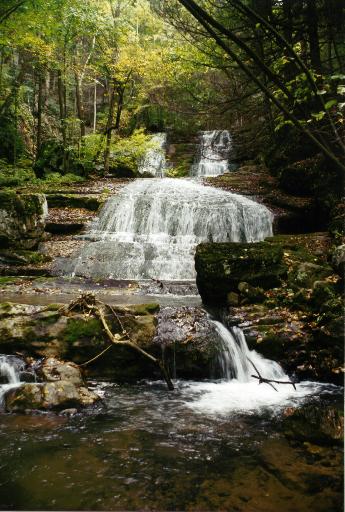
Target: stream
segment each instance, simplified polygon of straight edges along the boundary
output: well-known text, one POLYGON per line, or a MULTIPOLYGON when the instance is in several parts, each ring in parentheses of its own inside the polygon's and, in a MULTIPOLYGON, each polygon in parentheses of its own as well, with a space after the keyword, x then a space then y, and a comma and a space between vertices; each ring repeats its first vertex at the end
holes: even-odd
MULTIPOLYGON (((91 381, 90 385, 102 398, 101 402, 81 413, 67 410, 63 413, 0 414, 0 508, 10 510, 216 510, 252 512, 337 511, 342 505, 342 483, 339 469, 342 459, 341 448, 288 442, 282 430, 282 420, 288 408, 313 403, 340 406, 342 390, 335 385, 310 382, 279 386, 278 391, 253 379, 254 367, 267 378, 289 382, 281 366, 249 350, 242 331, 235 327, 229 330, 221 323, 209 318, 219 336, 221 349, 217 362, 223 378, 196 382, 175 379, 176 391, 168 392, 161 381, 141 381, 134 385, 119 385, 106 381, 91 381)), ((204 241, 258 241, 272 235, 273 214, 264 206, 242 196, 204 186, 198 180, 200 176, 217 175, 227 171, 232 139, 227 131, 202 132, 198 157, 190 172, 195 178, 173 179, 164 177, 165 159, 161 150, 151 150, 141 165, 141 173, 150 172, 155 178, 137 180, 122 188, 118 194, 108 200, 97 219, 83 236, 87 243, 76 255, 56 261, 57 282, 62 290, 54 299, 65 303, 83 285, 85 290, 95 289, 97 279, 110 283, 135 281, 138 286, 124 291, 101 288, 99 297, 107 297, 109 303, 144 303, 153 299, 163 305, 200 305, 200 298, 195 291, 194 251, 197 244, 204 241)), ((20 385, 20 378, 12 370, 13 364, 0 356, 0 374, 6 381, 0 387, 20 385)), ((157 134, 156 140, 163 149, 166 142, 165 134, 157 134)))

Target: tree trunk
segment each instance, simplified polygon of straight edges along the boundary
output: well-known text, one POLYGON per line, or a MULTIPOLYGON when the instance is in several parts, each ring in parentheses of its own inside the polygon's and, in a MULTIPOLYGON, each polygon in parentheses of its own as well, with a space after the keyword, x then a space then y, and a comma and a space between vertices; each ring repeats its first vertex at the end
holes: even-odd
POLYGON ((64 81, 62 76, 61 69, 58 72, 58 91, 59 103, 60 121, 60 125, 62 137, 63 145, 63 174, 67 173, 68 169, 68 165, 66 149, 67 148, 66 119, 66 93, 64 81))
POLYGON ((37 109, 37 123, 36 144, 36 148, 35 159, 37 160, 40 151, 42 140, 42 117, 44 102, 44 79, 43 72, 40 68, 38 75, 38 86, 37 109))
POLYGON ((124 96, 124 88, 120 86, 117 89, 118 96, 117 107, 116 117, 115 124, 115 130, 119 130, 120 126, 122 112, 123 108, 124 96))
POLYGON ((96 133, 97 117, 97 83, 95 79, 94 85, 94 89, 93 108, 93 133, 96 133))
POLYGON ((309 47, 311 64, 314 69, 319 72, 321 71, 321 62, 319 41, 318 28, 318 16, 316 4, 315 0, 307 0, 306 17, 306 24, 308 32, 309 47))
POLYGON ((80 133, 81 141, 85 135, 85 125, 84 112, 83 101, 82 90, 81 81, 77 73, 75 73, 75 80, 76 98, 77 116, 80 122, 80 133))
POLYGON ((113 128, 113 123, 115 107, 115 88, 116 86, 114 78, 109 85, 110 98, 109 101, 109 108, 107 124, 106 129, 106 145, 104 153, 104 172, 107 173, 109 172, 110 148, 112 132, 113 128))

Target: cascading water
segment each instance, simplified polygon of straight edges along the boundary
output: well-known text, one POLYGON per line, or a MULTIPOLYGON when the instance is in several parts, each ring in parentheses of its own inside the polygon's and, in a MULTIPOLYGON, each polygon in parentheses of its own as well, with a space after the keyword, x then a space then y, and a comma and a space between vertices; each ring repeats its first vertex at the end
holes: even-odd
POLYGON ((166 165, 165 150, 167 138, 166 133, 158 133, 153 136, 151 140, 157 147, 148 150, 139 165, 138 170, 140 174, 146 173, 151 175, 155 177, 163 177, 165 172, 166 165))
POLYGON ((221 350, 219 354, 219 363, 222 373, 223 378, 228 381, 235 379, 240 382, 248 382, 252 380, 251 375, 256 372, 250 362, 251 360, 262 376, 268 379, 279 380, 289 380, 287 376, 279 364, 271 360, 266 359, 255 351, 249 351, 243 331, 239 328, 235 326, 228 330, 221 322, 210 320, 214 325, 221 339, 221 350))
POLYGON ((17 357, 13 356, 0 355, 0 376, 1 380, 0 387, 0 407, 2 406, 5 393, 11 389, 15 388, 21 385, 20 374, 25 368, 25 363, 17 357))
POLYGON ((191 175, 201 177, 222 175, 229 170, 229 158, 232 147, 232 142, 230 134, 227 130, 215 130, 213 131, 205 131, 201 133, 198 154, 196 161, 193 165, 191 171, 191 175))
POLYGON ((251 376, 257 374, 252 364, 253 363, 263 378, 290 383, 290 379, 278 363, 274 361, 266 359, 255 351, 248 348, 244 334, 240 328, 234 326, 228 330, 221 322, 209 320, 214 326, 219 336, 220 350, 218 357, 218 363, 222 379, 217 381, 191 383, 188 387, 188 392, 199 396, 194 402, 187 402, 189 407, 203 414, 218 414, 241 413, 252 414, 259 411, 268 409, 272 411, 279 412, 282 408, 299 404, 305 400, 311 395, 317 395, 323 388, 323 384, 304 381, 295 385, 296 389, 291 385, 283 385, 275 384, 277 390, 266 384, 259 385, 258 380, 251 376))
MULTIPOLYGON (((81 251, 79 255, 70 262, 71 266, 67 270, 71 275, 102 278, 133 279, 190 280, 195 279, 194 254, 196 245, 204 241, 223 242, 229 241, 242 242, 252 242, 261 240, 272 235, 272 227, 273 215, 266 207, 239 195, 204 186, 191 180, 165 178, 137 180, 123 188, 119 193, 108 200, 98 219, 87 236, 90 241, 81 251)), ((66 263, 63 268, 66 273, 66 263)))

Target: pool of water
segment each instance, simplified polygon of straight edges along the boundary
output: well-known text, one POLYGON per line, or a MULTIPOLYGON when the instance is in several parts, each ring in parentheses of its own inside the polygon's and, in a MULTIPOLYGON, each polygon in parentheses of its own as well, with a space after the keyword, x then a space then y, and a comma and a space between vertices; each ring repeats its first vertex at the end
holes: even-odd
POLYGON ((174 393, 167 392, 162 382, 144 382, 134 386, 120 386, 109 383, 92 383, 104 400, 97 407, 71 417, 50 414, 26 415, 0 415, 0 508, 10 510, 183 510, 271 511, 337 511, 342 507, 341 451, 337 448, 289 443, 280 431, 280 419, 286 407, 309 401, 321 403, 337 402, 341 397, 340 390, 334 386, 306 383, 297 386, 297 392, 288 386, 281 386, 277 392, 267 386, 247 382, 178 382, 174 393))

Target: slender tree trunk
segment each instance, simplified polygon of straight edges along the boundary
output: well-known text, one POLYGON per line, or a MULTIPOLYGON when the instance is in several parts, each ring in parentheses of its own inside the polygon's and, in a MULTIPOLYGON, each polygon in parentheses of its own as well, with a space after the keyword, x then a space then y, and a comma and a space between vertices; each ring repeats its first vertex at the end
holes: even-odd
POLYGON ((117 88, 118 98, 117 105, 117 109, 115 123, 115 130, 119 130, 120 126, 122 112, 123 108, 124 98, 124 88, 120 86, 120 87, 117 88))
POLYGON ((82 88, 81 81, 77 73, 75 73, 75 81, 76 95, 76 99, 77 115, 80 122, 80 134, 81 140, 82 142, 84 135, 85 137, 85 125, 84 112, 83 101, 82 88))
POLYGON ((61 70, 58 70, 58 91, 59 103, 60 121, 60 125, 62 137, 63 145, 63 173, 67 173, 68 168, 67 163, 67 158, 66 151, 67 145, 66 122, 66 95, 65 86, 61 70))
POLYGON ((94 85, 94 89, 93 106, 93 133, 96 133, 97 117, 97 83, 95 79, 94 85))
POLYGON ((113 125, 115 106, 115 88, 116 86, 114 78, 109 85, 110 98, 109 101, 109 108, 107 124, 106 129, 106 144, 104 154, 104 172, 107 173, 109 172, 110 149, 113 125))
POLYGON ((312 66, 315 70, 320 72, 322 67, 321 64, 320 47, 319 43, 318 26, 318 16, 316 4, 315 0, 307 0, 306 18, 306 22, 308 31, 309 47, 310 53, 310 59, 312 66))
POLYGON ((36 148, 35 159, 37 160, 40 150, 42 142, 42 117, 44 102, 44 80, 43 71, 40 69, 38 73, 38 85, 37 108, 37 123, 36 144, 36 148))

